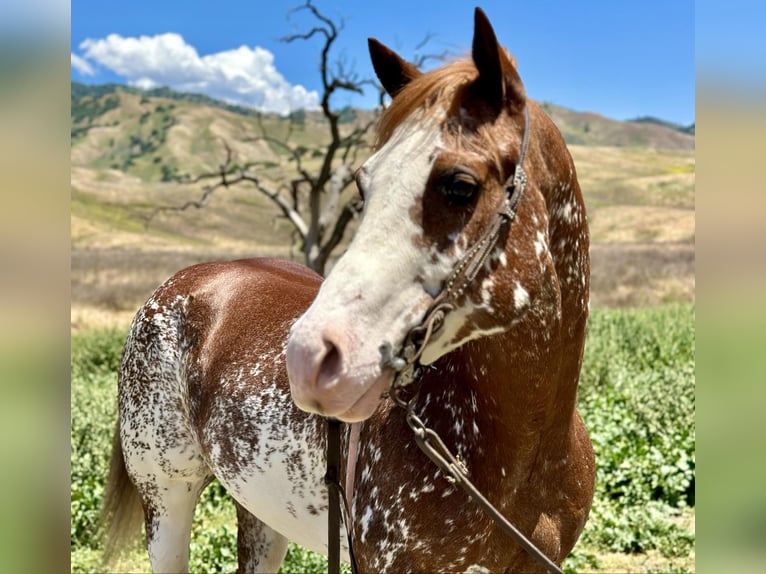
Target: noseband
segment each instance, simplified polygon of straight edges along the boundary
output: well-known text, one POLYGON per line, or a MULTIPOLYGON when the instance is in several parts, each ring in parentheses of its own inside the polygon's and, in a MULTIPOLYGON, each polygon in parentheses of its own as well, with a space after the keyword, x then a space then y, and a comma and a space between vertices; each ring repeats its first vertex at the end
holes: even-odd
MULTIPOLYGON (((395 372, 393 382, 382 398, 388 398, 406 411, 406 422, 413 431, 416 444, 442 471, 450 483, 458 485, 512 538, 551 573, 563 574, 562 570, 496 509, 478 490, 469 479, 467 469, 460 459, 452 454, 437 433, 427 427, 414 411, 419 391, 419 384, 415 385, 414 393, 409 393, 404 389, 414 382, 419 383, 421 367, 419 360, 430 339, 443 327, 446 315, 458 307, 457 301, 472 283, 489 258, 505 227, 509 229, 516 216, 528 179, 523 166, 528 149, 530 126, 529 109, 524 107, 524 128, 519 158, 512 175, 504 184, 505 192, 502 204, 479 239, 458 262, 420 324, 410 330, 398 352, 394 354, 391 344, 387 342, 381 345, 381 371, 391 367, 395 372)), ((357 572, 350 532, 349 501, 339 481, 340 423, 328 418, 328 463, 326 479, 330 492, 328 555, 328 573, 339 572, 339 544, 338 533, 340 521, 339 508, 344 509, 352 571, 357 572)))

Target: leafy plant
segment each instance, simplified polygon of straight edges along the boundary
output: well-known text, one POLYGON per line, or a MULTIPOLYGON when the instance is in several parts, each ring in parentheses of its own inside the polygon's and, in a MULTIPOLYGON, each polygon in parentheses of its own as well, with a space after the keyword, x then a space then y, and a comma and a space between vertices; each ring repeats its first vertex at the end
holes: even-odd
POLYGON ((672 518, 695 503, 694 358, 694 336, 693 307, 679 305, 645 310, 600 311, 592 316, 582 375, 579 408, 593 441, 597 462, 597 477, 595 501, 583 538, 587 544, 612 551, 641 552, 655 548, 670 557, 688 555, 693 545, 693 535, 672 522, 672 518))
MULTIPOLYGON (((579 408, 595 446, 597 463, 597 483, 594 505, 580 543, 564 563, 565 572, 592 571, 601 568, 600 552, 643 553, 649 551, 658 552, 667 562, 655 571, 686 572, 676 560, 691 555, 695 533, 678 522, 695 505, 694 354, 694 308, 688 304, 649 309, 621 310, 596 309, 592 314, 581 379, 579 408)), ((101 542, 96 528, 116 417, 116 374, 125 337, 124 331, 92 331, 73 336, 71 344, 72 405, 71 454, 71 543, 73 572, 98 572, 101 542)), ((190 554, 190 569, 197 572, 228 572, 236 570, 236 516, 228 494, 215 480, 202 494, 196 510, 190 554)), ((327 559, 291 543, 281 570, 282 574, 326 572, 327 559)), ((145 549, 136 548, 130 558, 131 572, 143 564, 148 568, 145 549)))

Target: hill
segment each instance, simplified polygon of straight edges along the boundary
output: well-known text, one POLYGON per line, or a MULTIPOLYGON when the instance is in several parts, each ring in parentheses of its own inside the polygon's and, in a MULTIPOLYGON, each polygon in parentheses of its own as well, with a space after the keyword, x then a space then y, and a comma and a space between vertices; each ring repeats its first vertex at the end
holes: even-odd
MULTIPOLYGON (((322 141, 325 136, 325 126, 320 112, 299 111, 286 118, 273 114, 262 114, 252 109, 226 103, 203 95, 182 93, 164 87, 146 91, 117 84, 90 86, 73 82, 71 97, 71 126, 72 164, 76 166, 118 170, 141 178, 146 181, 176 181, 217 170, 225 155, 223 142, 231 146, 238 162, 271 164, 284 150, 253 139, 265 133, 278 138, 290 133, 292 143, 310 149, 322 141)), ((374 112, 348 108, 341 113, 341 128, 349 131, 355 126, 372 120, 374 112)))
POLYGON ((569 145, 624 147, 635 147, 674 150, 694 150, 694 126, 684 127, 654 118, 646 117, 628 121, 618 121, 590 112, 578 112, 543 102, 543 107, 557 125, 569 145))
MULTIPOLYGON (((219 190, 203 210, 159 213, 148 226, 146 216, 160 206, 178 206, 200 195, 204 183, 193 183, 195 175, 217 172, 225 156, 224 141, 230 146, 237 165, 255 164, 260 178, 275 185, 285 182, 292 164, 284 149, 256 138, 265 132, 278 138, 290 132, 290 142, 303 148, 302 162, 310 170, 319 164, 312 151, 326 136, 321 114, 296 112, 291 121, 274 115, 263 115, 205 97, 162 89, 147 92, 119 85, 88 86, 72 83, 71 142, 71 220, 73 325, 90 324, 92 314, 127 319, 155 286, 177 269, 202 260, 262 255, 299 258, 292 247, 291 228, 267 198, 244 185, 219 190)), ((594 114, 585 114, 546 104, 546 108, 567 138, 586 201, 592 240, 592 302, 597 305, 644 305, 670 300, 694 300, 694 136, 655 120, 619 122, 594 114)), ((346 109, 341 129, 345 132, 375 119, 372 111, 346 109)))
POLYGON ((629 121, 636 123, 654 124, 670 128, 689 135, 695 135, 696 122, 688 126, 684 126, 671 122, 666 121, 652 116, 642 116, 629 121))
MULTIPOLYGON (((323 120, 319 112, 297 112, 289 119, 220 101, 203 95, 182 93, 164 87, 146 91, 117 84, 91 86, 73 82, 71 97, 71 126, 72 163, 78 166, 120 170, 148 181, 170 181, 217 169, 223 157, 223 140, 235 147, 234 151, 242 162, 273 162, 278 151, 262 143, 246 143, 265 130, 272 135, 284 134, 290 129, 295 143, 309 148, 323 137, 323 120)), ((694 148, 694 137, 679 126, 651 118, 641 118, 628 122, 612 120, 594 113, 583 113, 545 103, 543 107, 553 119, 570 145, 690 150, 694 148)), ((349 108, 342 113, 342 124, 349 128, 372 119, 373 112, 349 108)))

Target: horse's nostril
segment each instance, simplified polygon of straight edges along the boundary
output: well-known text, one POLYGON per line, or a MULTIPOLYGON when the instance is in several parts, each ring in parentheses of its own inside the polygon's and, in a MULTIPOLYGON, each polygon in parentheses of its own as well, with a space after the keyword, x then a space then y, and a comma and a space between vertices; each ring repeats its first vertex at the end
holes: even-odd
POLYGON ((326 352, 321 362, 318 374, 317 385, 320 387, 330 384, 336 380, 341 373, 342 363, 342 356, 340 351, 336 345, 330 341, 325 341, 326 352))

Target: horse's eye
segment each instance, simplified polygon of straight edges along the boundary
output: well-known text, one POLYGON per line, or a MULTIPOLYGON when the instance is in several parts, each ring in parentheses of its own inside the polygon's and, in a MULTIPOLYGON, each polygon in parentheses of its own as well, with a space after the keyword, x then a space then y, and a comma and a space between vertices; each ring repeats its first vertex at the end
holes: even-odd
POLYGON ((442 191, 446 198, 453 203, 457 205, 466 205, 474 200, 479 190, 479 185, 476 179, 471 175, 464 173, 455 173, 450 176, 443 182, 442 191))

